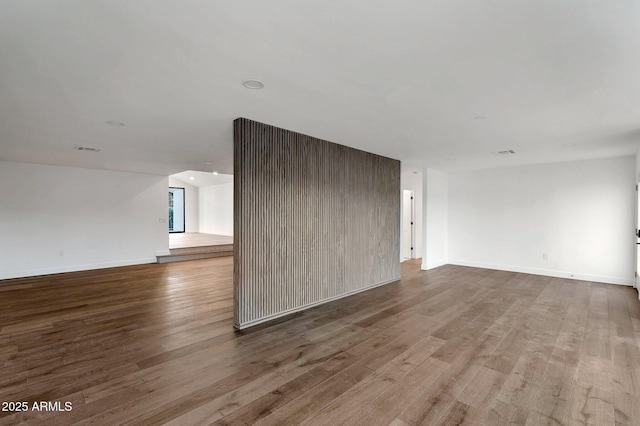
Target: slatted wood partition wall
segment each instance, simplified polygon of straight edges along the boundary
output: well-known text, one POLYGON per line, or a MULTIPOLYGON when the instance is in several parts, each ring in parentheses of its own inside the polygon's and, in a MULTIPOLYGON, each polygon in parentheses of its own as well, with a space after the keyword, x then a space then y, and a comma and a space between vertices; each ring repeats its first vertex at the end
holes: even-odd
POLYGON ((234 123, 234 321, 236 327, 242 329, 286 314, 396 280, 400 278, 399 247, 400 211, 400 161, 387 158, 239 117, 234 123))

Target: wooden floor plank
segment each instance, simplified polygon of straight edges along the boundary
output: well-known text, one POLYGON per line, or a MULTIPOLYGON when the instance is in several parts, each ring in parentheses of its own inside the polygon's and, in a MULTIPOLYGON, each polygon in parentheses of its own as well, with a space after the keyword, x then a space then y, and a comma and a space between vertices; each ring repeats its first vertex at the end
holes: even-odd
POLYGON ((232 236, 192 232, 186 232, 182 233, 170 233, 169 238, 169 246, 171 249, 178 248, 186 248, 202 246, 219 245, 226 245, 233 244, 234 240, 232 236))
POLYGON ((72 411, 0 412, 0 425, 225 424, 349 424, 378 425, 455 424, 482 425, 519 424, 640 424, 640 302, 635 290, 627 287, 450 265, 423 272, 417 260, 402 263, 403 280, 238 332, 232 328, 232 258, 216 258, 169 264, 145 265, 0 281, 0 401, 71 402, 72 411))

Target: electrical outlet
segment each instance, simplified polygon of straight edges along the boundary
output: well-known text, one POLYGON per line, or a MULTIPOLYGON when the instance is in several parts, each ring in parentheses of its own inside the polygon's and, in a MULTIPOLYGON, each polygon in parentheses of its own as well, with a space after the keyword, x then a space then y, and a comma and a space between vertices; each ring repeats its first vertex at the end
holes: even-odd
POLYGON ((543 260, 546 260, 544 261, 548 260, 549 256, 548 253, 543 253, 542 256, 543 260))

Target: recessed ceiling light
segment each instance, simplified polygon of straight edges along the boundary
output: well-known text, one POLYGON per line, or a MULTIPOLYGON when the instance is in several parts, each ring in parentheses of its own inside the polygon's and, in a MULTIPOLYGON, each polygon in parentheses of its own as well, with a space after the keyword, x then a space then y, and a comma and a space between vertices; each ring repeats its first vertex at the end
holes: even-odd
POLYGON ((214 170, 213 175, 218 175, 218 173, 219 172, 215 171, 214 170))
POLYGON ((120 127, 125 126, 125 123, 117 121, 113 121, 109 120, 110 121, 106 121, 106 124, 113 126, 120 127))
POLYGON ((474 120, 485 120, 489 118, 489 116, 487 115, 478 115, 474 117, 474 120))
POLYGON ((566 143, 562 144, 562 147, 572 147, 576 146, 576 143, 566 143))
POLYGON ((210 162, 205 162, 206 165, 212 165, 212 163, 210 162))
POLYGON ((76 149, 74 150, 85 152, 92 152, 96 153, 101 151, 100 149, 92 147, 77 146, 73 148, 76 149))
POLYGON ((265 85, 261 82, 257 80, 247 80, 242 83, 244 87, 248 88, 249 89, 262 89, 264 86, 265 85))
POLYGON ((192 176, 188 179, 193 180, 194 180, 196 179, 192 176))

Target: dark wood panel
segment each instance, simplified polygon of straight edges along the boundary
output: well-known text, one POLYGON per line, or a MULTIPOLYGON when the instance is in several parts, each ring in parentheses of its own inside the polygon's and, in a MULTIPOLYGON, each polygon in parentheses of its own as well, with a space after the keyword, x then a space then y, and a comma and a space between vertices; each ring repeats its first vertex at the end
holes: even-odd
POLYGON ((236 243, 234 255, 235 323, 239 329, 297 310, 399 279, 400 162, 394 160, 246 119, 237 119, 234 123, 234 234, 236 243))

